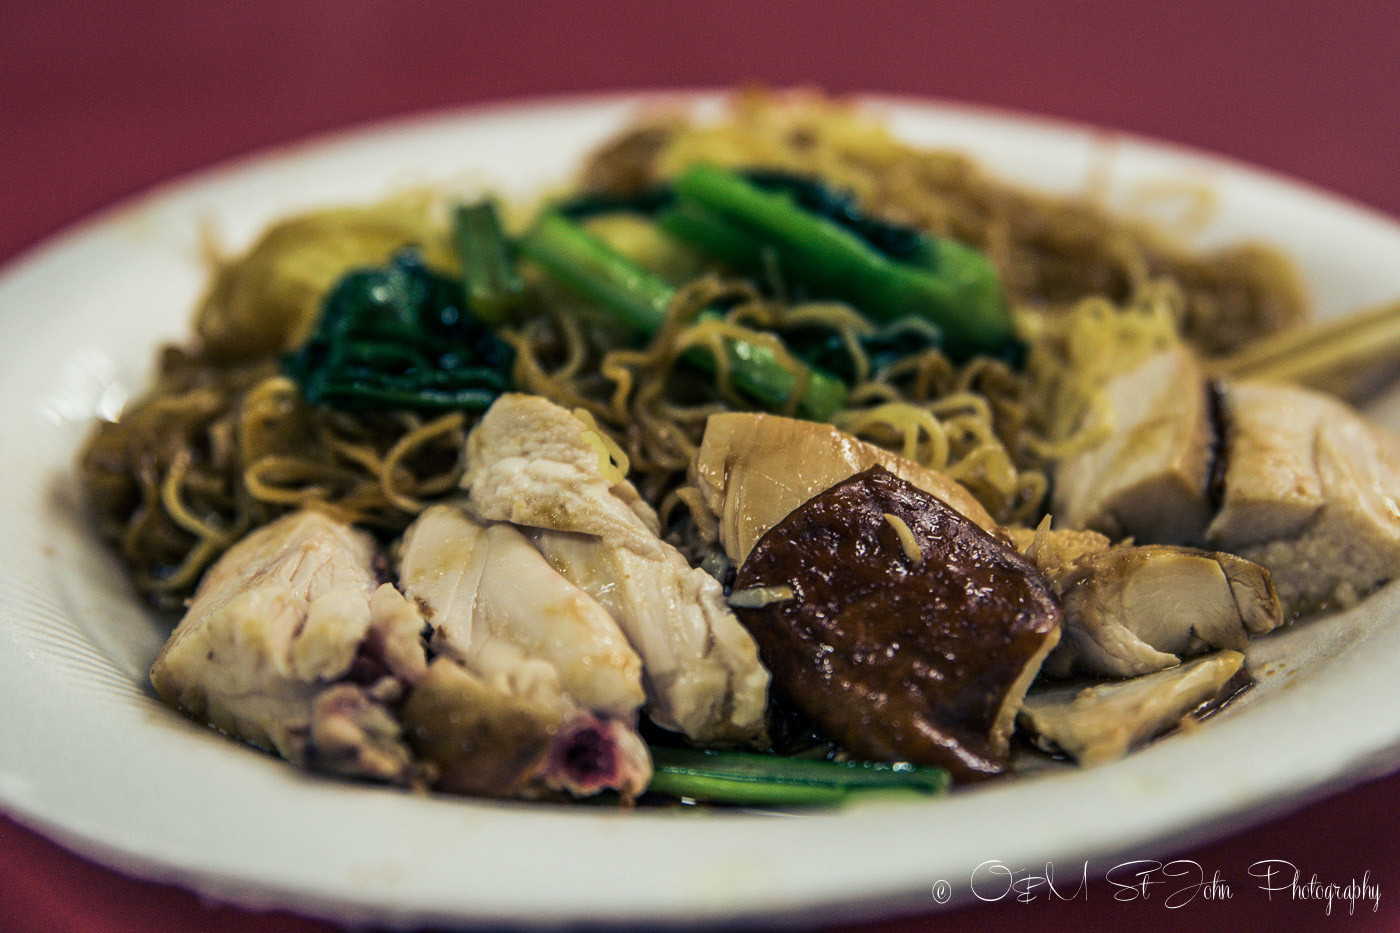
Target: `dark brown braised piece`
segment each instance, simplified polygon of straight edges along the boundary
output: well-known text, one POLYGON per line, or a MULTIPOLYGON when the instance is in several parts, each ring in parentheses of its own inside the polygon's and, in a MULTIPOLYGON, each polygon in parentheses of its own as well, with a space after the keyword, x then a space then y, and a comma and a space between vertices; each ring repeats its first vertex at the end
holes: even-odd
POLYGON ((1044 578, 1021 556, 934 497, 877 465, 831 487, 792 512, 761 538, 736 577, 734 597, 740 619, 754 635, 781 700, 794 706, 856 756, 877 761, 902 761, 947 767, 959 781, 1005 773, 1014 718, 1025 691, 1060 634, 1061 610, 1044 578))

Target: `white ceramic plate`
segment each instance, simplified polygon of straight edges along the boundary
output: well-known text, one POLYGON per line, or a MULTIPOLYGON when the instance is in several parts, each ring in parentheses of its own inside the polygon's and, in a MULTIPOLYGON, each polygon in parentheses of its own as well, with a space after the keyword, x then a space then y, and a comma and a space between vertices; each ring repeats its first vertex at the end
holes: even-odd
MULTIPOLYGON (((1124 854, 1166 851, 1294 807, 1303 799, 1390 769, 1400 758, 1400 626, 1385 624, 1400 608, 1396 591, 1383 592, 1350 614, 1301 626, 1256 644, 1253 661, 1268 673, 1259 689, 1211 725, 1104 768, 1006 782, 926 803, 885 803, 801 816, 749 813, 629 812, 428 798, 308 776, 183 720, 154 699, 144 675, 166 632, 133 598, 112 555, 92 538, 76 495, 71 462, 87 423, 146 381, 157 341, 182 336, 202 284, 199 229, 210 224, 238 246, 276 215, 322 203, 368 200, 408 185, 444 182, 523 195, 564 178, 584 152, 634 114, 638 99, 609 98, 480 111, 399 123, 274 153, 195 177, 115 210, 37 250, 10 268, 0 282, 0 469, 6 485, 0 524, 0 800, 7 812, 86 855, 135 875, 183 883, 220 899, 392 926, 501 921, 545 925, 579 921, 700 922, 731 918, 823 919, 936 906, 929 888, 942 879, 964 900, 973 868, 989 858, 1024 867, 1091 860, 1102 871, 1124 854)), ((945 106, 880 102, 899 133, 914 141, 966 149, 1005 176, 1051 190, 1076 191, 1106 176, 1109 201, 1128 206, 1153 190, 1209 187, 1217 201, 1202 244, 1253 236, 1277 243, 1297 258, 1324 316, 1400 294, 1400 227, 1384 218, 1290 183, 1197 154, 1062 125, 945 106)))

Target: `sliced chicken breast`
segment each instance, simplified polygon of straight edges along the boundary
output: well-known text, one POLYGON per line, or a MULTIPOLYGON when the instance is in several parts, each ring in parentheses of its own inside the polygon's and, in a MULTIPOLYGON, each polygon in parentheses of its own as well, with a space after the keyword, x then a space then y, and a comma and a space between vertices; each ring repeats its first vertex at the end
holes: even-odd
POLYGON ((656 519, 629 481, 610 470, 594 431, 574 415, 543 398, 514 394, 498 398, 469 437, 467 471, 462 483, 481 518, 529 526, 531 538, 558 571, 608 609, 642 659, 648 714, 658 724, 704 742, 745 741, 761 733, 767 702, 768 674, 759 661, 756 644, 727 607, 720 584, 702 570, 693 569, 675 548, 659 537, 656 519))
POLYGON ((651 776, 650 755, 635 728, 643 695, 640 659, 614 621, 598 603, 555 571, 514 525, 481 523, 454 504, 427 508, 406 532, 397 551, 400 584, 419 607, 432 630, 430 645, 440 657, 427 681, 415 689, 404 713, 417 749, 441 771, 438 787, 460 793, 527 797, 551 789, 582 797, 609 788, 630 799, 643 791, 651 776), (442 669, 440 659, 452 659, 457 664, 442 669))
POLYGON ((753 737, 761 728, 769 676, 759 662, 752 638, 734 619, 718 582, 703 571, 690 568, 679 555, 659 561, 645 558, 625 547, 608 547, 592 535, 536 529, 529 534, 541 553, 568 579, 598 600, 627 630, 645 660, 647 692, 654 699, 649 714, 660 726, 682 732, 698 741, 735 741, 753 737))
MULTIPOLYGON (((592 712, 510 693, 499 681, 490 684, 447 656, 428 664, 422 635, 426 622, 416 606, 376 576, 377 553, 372 538, 318 513, 301 511, 262 527, 229 550, 208 572, 181 623, 153 665, 151 679, 161 697, 197 719, 312 770, 486 796, 536 796, 557 791, 583 795, 610 788, 629 799, 644 790, 651 773, 647 749, 628 724, 592 712)), ((634 682, 630 709, 634 712, 641 698, 634 682)))
POLYGON ((161 697, 194 718, 309 768, 399 783, 414 783, 420 776, 388 705, 397 702, 426 669, 420 613, 389 584, 380 585, 374 572, 375 547, 371 538, 314 511, 297 512, 256 530, 233 547, 207 572, 183 619, 153 664, 150 679, 161 697))
POLYGON ((1114 539, 1129 536, 1140 542, 1196 544, 1242 556, 1269 569, 1287 615, 1347 606, 1400 573, 1400 438, 1328 395, 1295 386, 1223 380, 1215 384, 1212 415, 1211 390, 1188 350, 1179 347, 1159 354, 1111 384, 1107 394, 1117 427, 1104 443, 1057 466, 1053 510, 1062 526, 1100 530, 1114 539))
POLYGON ((1342 402, 1321 393, 1291 386, 1225 382, 1220 388, 1225 425, 1223 505, 1205 533, 1208 545, 1242 554, 1270 569, 1286 607, 1299 612, 1346 606, 1400 573, 1400 437, 1370 422, 1342 402))
POLYGON ((641 682, 641 661, 612 617, 592 598, 558 573, 514 525, 480 523, 454 505, 437 505, 423 512, 406 532, 398 550, 398 575, 405 594, 416 602, 432 630, 430 643, 437 653, 451 657, 493 687, 552 708, 567 710, 581 708, 633 722, 644 698, 641 682))
POLYGON ((1244 657, 1239 651, 1226 650, 1164 670, 1125 681, 1086 687, 1071 686, 1034 689, 1024 700, 1017 721, 1045 751, 1064 752, 1086 767, 1114 760, 1180 723, 1183 718, 1203 704, 1220 697, 1242 668, 1244 657))
POLYGON ((1116 540, 1129 536, 1142 543, 1197 544, 1212 512, 1207 493, 1214 437, 1206 375, 1188 347, 1181 346, 1160 353, 1111 382, 1105 391, 1113 423, 1112 433, 1104 442, 1058 465, 1051 511, 1063 526, 1098 530, 1116 540))
POLYGON ((505 394, 494 403, 467 441, 467 470, 461 482, 483 518, 526 526, 587 533, 598 537, 609 545, 622 545, 648 556, 659 557, 664 551, 657 517, 631 483, 610 466, 599 434, 570 412, 542 397, 520 394, 505 394))

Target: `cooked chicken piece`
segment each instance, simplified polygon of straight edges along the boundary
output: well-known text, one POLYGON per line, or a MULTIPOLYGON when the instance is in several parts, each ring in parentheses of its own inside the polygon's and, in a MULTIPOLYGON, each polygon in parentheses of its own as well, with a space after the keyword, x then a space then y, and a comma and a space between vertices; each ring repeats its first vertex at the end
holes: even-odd
POLYGON ((1164 670, 1122 682, 1086 687, 1060 687, 1033 691, 1026 696, 1017 720, 1047 752, 1062 751, 1086 767, 1112 761, 1177 725, 1183 718, 1206 702, 1220 698, 1242 668, 1244 657, 1239 651, 1226 650, 1164 670))
MULTIPOLYGON (((1063 654, 1073 657, 1074 670, 1127 678, 1175 665, 1183 658, 1222 648, 1243 649, 1251 635, 1266 634, 1282 622, 1281 606, 1267 570, 1234 555, 1161 545, 1114 548, 1083 557, 1057 581, 1068 620, 1063 641, 1063 654)), ((1050 670, 1065 663, 1057 656, 1050 670)))
POLYGON ((1046 664, 1046 672, 1061 675, 1073 670, 1115 677, 1131 677, 1174 666, 1183 658, 1222 648, 1242 649, 1250 636, 1266 633, 1282 623, 1280 603, 1266 569, 1232 555, 1164 545, 1147 545, 1138 547, 1122 546, 1087 554, 1050 576, 1063 605, 1066 621, 1062 643, 1046 664))
POLYGON ((800 505, 830 487, 877 464, 939 499, 983 529, 995 533, 996 523, 975 498, 956 481, 894 453, 855 438, 829 425, 764 414, 726 413, 709 417, 702 443, 692 466, 691 477, 706 507, 718 521, 719 541, 732 561, 741 565, 762 535, 800 505))
POLYGON ((433 766, 438 776, 433 787, 446 792, 490 797, 537 797, 551 790, 582 797, 610 788, 627 800, 644 791, 652 774, 649 751, 633 729, 617 718, 600 718, 585 710, 567 710, 493 688, 455 662, 439 657, 403 703, 402 717, 406 734, 415 752, 433 766))
POLYGON ((150 679, 162 698, 192 717, 306 767, 399 783, 412 783, 420 777, 386 704, 395 703, 426 669, 419 613, 390 584, 379 585, 373 569, 375 551, 372 539, 316 512, 290 514, 252 533, 229 550, 206 574, 184 617, 153 664, 150 679))
POLYGON ((769 675, 759 662, 755 644, 728 608, 718 581, 690 565, 675 548, 658 537, 656 518, 625 477, 607 475, 608 466, 591 428, 572 414, 542 398, 515 394, 498 398, 469 438, 467 471, 463 483, 477 512, 487 520, 508 521, 537 529, 530 536, 561 573, 594 598, 614 617, 642 659, 649 717, 698 741, 742 741, 755 737, 763 729, 769 675))
POLYGON ((1100 530, 1112 537, 1131 536, 1141 542, 1190 543, 1239 554, 1270 569, 1286 612, 1290 615, 1349 604, 1400 573, 1400 437, 1372 424, 1345 404, 1318 392, 1282 384, 1221 381, 1214 387, 1219 437, 1213 441, 1210 394, 1199 366, 1184 348, 1162 352, 1110 385, 1108 394, 1118 427, 1105 442, 1057 467, 1053 514, 1066 526, 1100 530), (1212 496, 1220 503, 1212 517, 1212 496))
POLYGON ((601 437, 578 417, 542 397, 508 393, 499 397, 467 440, 467 470, 461 482, 483 518, 528 526, 586 533, 599 537, 606 544, 624 546, 654 558, 664 554, 658 519, 630 482, 609 466, 601 437))
POLYGON ((454 505, 437 505, 423 512, 406 532, 399 548, 398 571, 403 593, 414 600, 433 629, 430 644, 438 652, 454 659, 494 688, 562 711, 581 708, 633 722, 644 697, 641 682, 641 661, 612 617, 593 599, 554 570, 517 528, 508 524, 481 524, 454 505))
POLYGON ((1205 534, 1209 546, 1237 552, 1269 568, 1285 605, 1296 612, 1349 604, 1400 573, 1400 437, 1368 422, 1348 406, 1328 396, 1305 389, 1281 385, 1226 382, 1221 387, 1221 403, 1226 424, 1223 504, 1205 534))
POLYGON ((1073 670, 1107 676, 1130 677, 1176 665, 1182 658, 1220 648, 1243 648, 1249 636, 1266 633, 1282 623, 1281 606, 1267 569, 1233 555, 1165 545, 1112 546, 1106 537, 1091 531, 1009 528, 1005 532, 1045 576, 1060 599, 1065 613, 1064 636, 1044 666, 1052 676, 1065 676, 1073 670))
POLYGON ((427 508, 406 532, 397 552, 400 583, 432 628, 430 643, 440 656, 426 681, 414 688, 404 709, 405 725, 416 750, 440 769, 439 790, 498 796, 532 796, 544 789, 584 796, 609 788, 630 799, 643 791, 651 776, 650 756, 634 725, 643 699, 640 659, 612 618, 598 603, 555 571, 517 528, 508 524, 482 524, 453 504, 427 508), (444 668, 442 657, 458 662, 444 668))
POLYGON ((759 662, 752 636, 736 622, 717 581, 704 571, 690 568, 679 554, 662 561, 649 560, 626 548, 603 546, 595 536, 535 528, 530 536, 541 552, 558 571, 594 598, 627 630, 644 658, 648 696, 655 698, 649 708, 652 719, 664 727, 679 731, 698 741, 737 741, 754 737, 761 728, 769 675, 759 662))
POLYGON ((1145 545, 1140 548, 1115 548, 1081 559, 1059 581, 1066 620, 1063 642, 1045 668, 1051 672, 1081 671, 1113 677, 1132 677, 1175 665, 1183 659, 1215 649, 1243 649, 1251 636, 1270 632, 1282 623, 1282 611, 1267 569, 1236 556, 1165 545, 1145 545))
POLYGON ((761 538, 735 579, 735 594, 763 594, 738 612, 759 642, 783 699, 855 754, 869 759, 944 766, 959 780, 998 774, 1007 769, 1010 732, 1023 696, 1059 635, 1061 612, 1045 579, 1005 542, 983 531, 939 499, 877 465, 841 482, 798 507, 761 538))
POLYGON ((1106 393, 1114 424, 1112 433, 1104 442, 1058 465, 1051 512, 1062 525, 1099 530, 1115 540, 1130 536, 1141 542, 1176 544, 1198 543, 1211 514, 1207 491, 1215 436, 1205 375, 1189 349, 1183 346, 1161 352, 1109 384, 1106 393))

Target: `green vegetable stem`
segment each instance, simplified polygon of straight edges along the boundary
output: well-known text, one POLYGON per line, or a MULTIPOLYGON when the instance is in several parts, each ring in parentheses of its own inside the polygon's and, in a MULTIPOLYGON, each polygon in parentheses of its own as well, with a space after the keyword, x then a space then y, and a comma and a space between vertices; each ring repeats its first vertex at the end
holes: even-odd
POLYGON ((477 318, 490 325, 500 325, 523 304, 525 292, 512 255, 510 245, 503 232, 495 202, 489 198, 471 204, 456 206, 453 217, 454 242, 461 265, 467 305, 477 318))
POLYGON ((732 264, 760 269, 767 253, 775 259, 785 278, 804 286, 813 296, 843 300, 875 319, 888 322, 912 316, 923 317, 941 328, 947 353, 959 359, 980 353, 1001 353, 1012 336, 1012 322, 1004 304, 995 270, 983 255, 955 241, 922 236, 902 259, 887 255, 849 228, 801 206, 791 191, 767 191, 742 176, 710 166, 697 164, 675 180, 676 204, 659 217, 663 228, 732 264))
MULTIPOLYGON (((557 213, 544 214, 518 243, 519 251, 561 282, 607 310, 633 330, 650 336, 661 327, 676 290, 658 277, 636 266, 596 237, 557 213)), ((783 408, 798 390, 801 375, 782 365, 772 345, 735 339, 727 341, 729 360, 735 385, 760 403, 772 408, 783 408)), ((813 368, 808 368, 805 389, 796 406, 799 416, 824 421, 846 404, 847 387, 840 380, 813 368)), ((713 371, 715 363, 710 355, 694 349, 685 358, 696 365, 713 371)))
POLYGON ((951 781, 948 772, 941 768, 916 766, 905 763, 885 763, 799 759, 759 753, 652 747, 654 772, 649 791, 706 802, 774 806, 832 806, 876 792, 901 792, 931 795, 945 793, 951 781))

